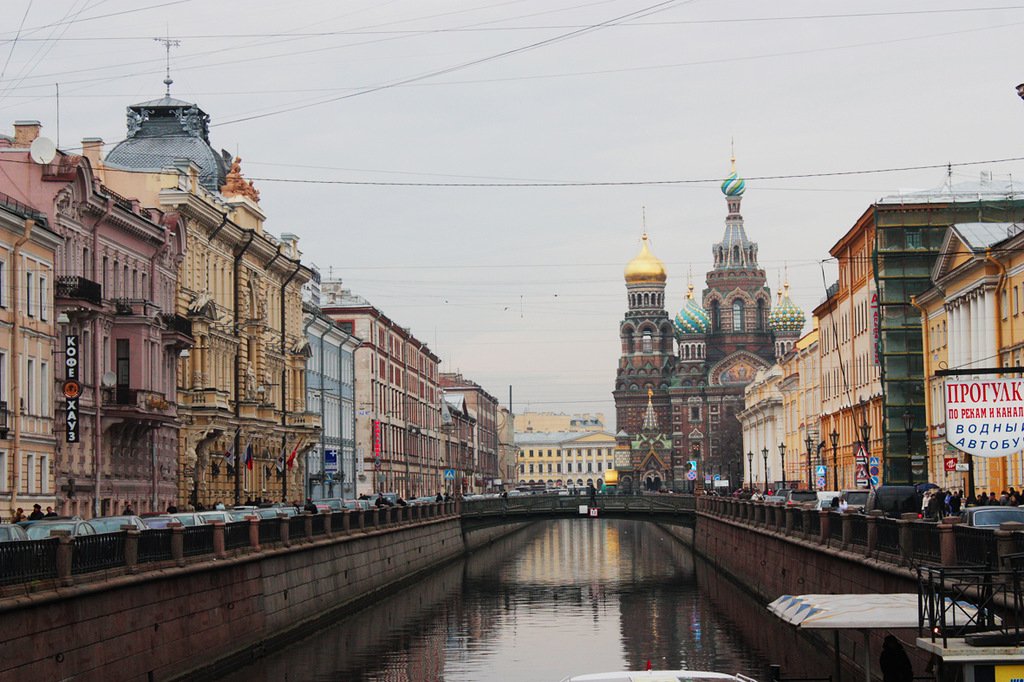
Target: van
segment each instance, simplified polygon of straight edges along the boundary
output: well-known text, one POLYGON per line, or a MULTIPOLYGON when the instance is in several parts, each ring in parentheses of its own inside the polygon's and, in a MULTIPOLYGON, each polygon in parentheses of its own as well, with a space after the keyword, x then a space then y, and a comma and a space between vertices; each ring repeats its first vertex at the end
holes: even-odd
POLYGON ((898 518, 904 513, 912 513, 920 515, 923 497, 916 486, 908 485, 882 485, 869 492, 864 509, 867 512, 878 510, 883 512, 886 517, 898 518))

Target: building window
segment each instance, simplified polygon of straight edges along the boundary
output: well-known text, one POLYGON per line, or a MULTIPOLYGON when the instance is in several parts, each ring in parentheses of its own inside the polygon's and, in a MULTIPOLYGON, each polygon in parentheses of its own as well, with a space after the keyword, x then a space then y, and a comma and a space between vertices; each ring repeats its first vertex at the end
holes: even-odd
POLYGON ((8 489, 8 456, 6 452, 0 450, 0 491, 6 492, 8 489))
POLYGON ((36 491, 36 476, 35 465, 36 467, 35 456, 32 454, 27 454, 25 458, 24 466, 26 493, 31 493, 36 491))
POLYGON ((40 455, 40 484, 39 489, 40 493, 49 493, 49 455, 40 455))
POLYGON ((6 274, 5 261, 0 260, 0 308, 7 308, 6 293, 6 274))
POLYGON ((711 319, 711 325, 712 331, 719 331, 721 326, 721 319, 720 304, 718 300, 713 300, 710 305, 711 319))
POLYGON ((700 406, 690 406, 690 421, 700 421, 700 406))
POLYGON ((905 231, 906 237, 906 244, 908 249, 918 249, 922 248, 921 231, 914 229, 909 229, 905 231))
POLYGON ((650 331, 644 331, 642 338, 641 352, 646 353, 652 352, 652 336, 650 331))
POLYGON ((35 389, 35 359, 29 358, 26 363, 26 374, 24 386, 24 402, 26 414, 35 414, 35 404, 34 400, 35 394, 34 387, 35 389))
POLYGON ((40 365, 39 391, 40 403, 40 408, 39 415, 46 417, 51 416, 50 408, 49 387, 49 371, 47 362, 41 360, 40 365))
POLYGON ((733 331, 739 332, 743 331, 744 303, 738 299, 733 301, 732 307, 733 313, 733 331))
POLYGON ((34 277, 32 272, 26 272, 26 300, 27 314, 30 318, 35 316, 35 302, 33 298, 33 281, 34 277))
POLYGON ((1013 314, 1014 316, 1018 315, 1019 311, 1019 285, 1015 285, 1013 289, 1013 314))

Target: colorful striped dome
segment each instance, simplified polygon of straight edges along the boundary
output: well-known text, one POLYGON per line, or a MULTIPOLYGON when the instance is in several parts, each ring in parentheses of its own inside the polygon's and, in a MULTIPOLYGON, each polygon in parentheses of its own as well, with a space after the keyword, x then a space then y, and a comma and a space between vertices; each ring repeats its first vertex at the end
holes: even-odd
POLYGON ((734 167, 731 172, 721 184, 721 190, 725 196, 742 196, 745 191, 745 180, 739 177, 734 167))
POLYGON ((788 281, 784 286, 784 290, 780 295, 778 303, 770 312, 768 318, 768 325, 771 330, 777 333, 799 333, 802 329, 806 320, 805 314, 793 303, 788 294, 788 281))
POLYGON ((686 302, 673 321, 675 332, 677 337, 686 335, 707 333, 710 327, 710 318, 694 297, 692 284, 689 284, 686 302))

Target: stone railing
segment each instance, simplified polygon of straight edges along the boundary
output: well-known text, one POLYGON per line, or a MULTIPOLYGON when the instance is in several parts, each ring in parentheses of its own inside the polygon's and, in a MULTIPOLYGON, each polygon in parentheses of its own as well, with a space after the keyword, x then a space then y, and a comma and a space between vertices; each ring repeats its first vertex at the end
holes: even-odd
POLYGON ((455 501, 404 507, 388 507, 292 516, 282 515, 264 520, 254 516, 232 523, 214 522, 207 525, 186 527, 172 523, 168 528, 143 531, 127 527, 119 532, 72 538, 65 530, 46 540, 0 544, 0 597, 18 594, 169 567, 222 559, 240 554, 265 551, 333 540, 365 533, 398 530, 406 527, 458 516, 460 506, 455 501))
POLYGON ((1019 546, 1024 546, 1024 524, 1005 523, 998 529, 972 528, 960 525, 958 518, 948 517, 940 523, 919 520, 915 514, 905 514, 899 519, 886 518, 881 512, 862 513, 852 512, 819 511, 801 506, 721 497, 701 497, 696 499, 698 513, 745 525, 760 532, 768 532, 902 566, 912 567, 925 564, 949 566, 983 566, 998 568, 1020 558, 1019 546))

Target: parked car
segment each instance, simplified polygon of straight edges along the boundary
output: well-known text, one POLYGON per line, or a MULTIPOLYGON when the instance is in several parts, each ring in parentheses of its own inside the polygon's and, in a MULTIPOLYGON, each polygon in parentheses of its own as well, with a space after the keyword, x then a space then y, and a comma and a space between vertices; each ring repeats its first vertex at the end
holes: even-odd
POLYGON ((846 499, 849 509, 857 511, 863 511, 867 503, 867 501, 871 490, 856 488, 854 489, 847 489, 842 491, 842 495, 846 499))
POLYGON ((790 490, 788 495, 787 504, 792 505, 812 505, 817 503, 818 498, 818 494, 816 490, 799 490, 790 490))
POLYGON ((343 500, 340 498, 328 498, 313 501, 319 508, 322 504, 326 506, 332 511, 341 511, 344 509, 343 500))
POLYGON ((1024 508, 1009 506, 984 506, 980 507, 972 507, 962 511, 960 517, 963 524, 974 527, 997 528, 1002 522, 1011 522, 1024 523, 1024 508))
POLYGON ((936 487, 932 484, 919 484, 915 485, 883 485, 873 489, 869 493, 864 508, 865 512, 880 510, 888 517, 897 518, 904 513, 921 514, 924 491, 931 487, 936 487))
POLYGON ((131 515, 123 515, 119 516, 99 517, 90 520, 89 522, 98 533, 111 533, 121 531, 123 526, 132 526, 139 531, 148 530, 148 528, 139 516, 131 515))
POLYGON ((148 529, 162 529, 167 528, 169 524, 179 522, 174 517, 164 514, 166 515, 159 515, 142 517, 142 521, 148 529))
POLYGON ((197 512, 195 516, 199 519, 200 523, 207 524, 216 521, 227 523, 231 521, 232 519, 228 512, 224 510, 209 510, 211 511, 197 512))
POLYGON ((53 531, 69 531, 72 537, 88 535, 95 535, 96 531, 90 523, 79 519, 51 519, 33 521, 24 529, 29 540, 36 540, 48 538, 53 531))
POLYGON ((0 524, 0 542, 6 542, 23 541, 28 539, 26 532, 23 528, 16 524, 0 524))
POLYGON ((353 510, 367 510, 372 508, 370 501, 365 499, 354 499, 352 500, 343 500, 343 504, 346 509, 353 510))

